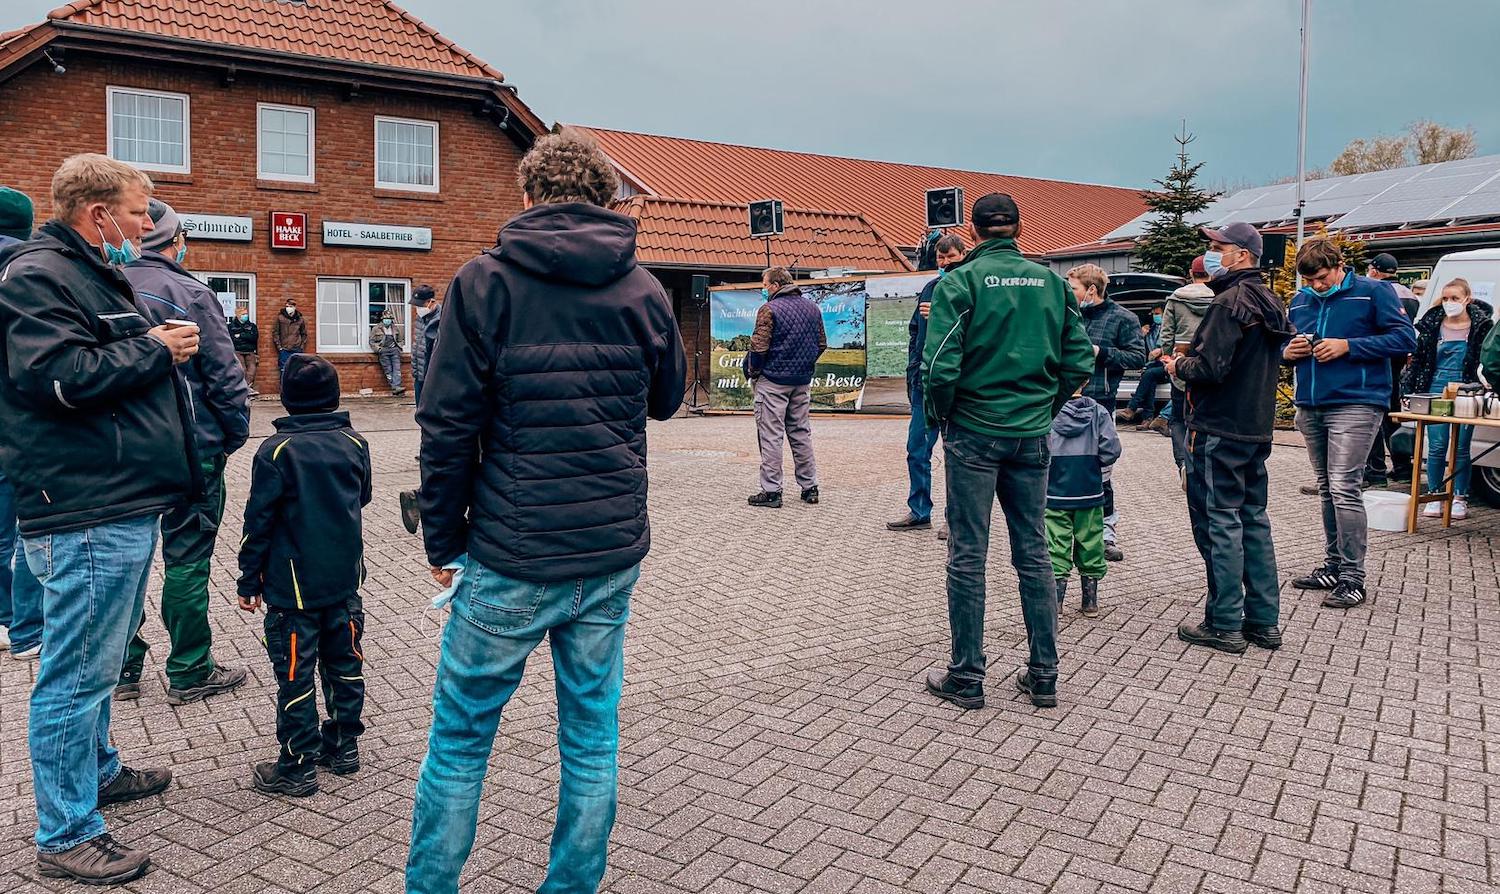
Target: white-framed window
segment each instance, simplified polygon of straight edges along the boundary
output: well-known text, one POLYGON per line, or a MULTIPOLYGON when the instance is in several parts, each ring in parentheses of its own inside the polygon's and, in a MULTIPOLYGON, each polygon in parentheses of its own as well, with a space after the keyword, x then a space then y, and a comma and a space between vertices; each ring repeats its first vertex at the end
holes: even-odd
POLYGON ((376 278, 324 277, 317 280, 317 317, 316 334, 317 350, 321 353, 368 353, 370 332, 389 311, 400 329, 404 353, 410 353, 412 312, 409 302, 411 287, 409 280, 376 278))
POLYGON ((256 279, 254 274, 209 272, 195 272, 191 274, 210 288, 216 294, 225 313, 226 319, 237 318, 241 312, 248 312, 252 323, 256 317, 256 279))
POLYGON ((375 121, 375 187, 380 188, 437 193, 439 186, 438 141, 439 124, 435 122, 376 116, 375 121))
POLYGON ((257 107, 258 161, 257 176, 261 179, 311 183, 315 178, 315 109, 258 102, 257 107))
POLYGON ((143 169, 185 174, 190 172, 190 103, 188 95, 111 86, 107 88, 107 142, 110 156, 143 169))

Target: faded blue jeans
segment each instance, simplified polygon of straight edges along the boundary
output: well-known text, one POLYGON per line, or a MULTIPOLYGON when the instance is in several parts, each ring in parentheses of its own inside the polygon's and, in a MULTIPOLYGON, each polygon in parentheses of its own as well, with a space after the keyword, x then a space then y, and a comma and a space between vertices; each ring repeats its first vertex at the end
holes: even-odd
POLYGON ((158 539, 159 515, 148 515, 76 531, 23 538, 27 565, 41 585, 44 628, 40 665, 30 699, 29 742, 38 818, 37 850, 58 853, 105 833, 105 821, 98 809, 98 792, 121 773, 121 763, 109 740, 111 697, 123 666, 127 644, 143 611, 149 571, 158 539))
POLYGON ((920 383, 909 385, 908 395, 912 410, 909 422, 906 455, 910 484, 908 506, 914 518, 929 520, 933 511, 932 488, 932 452, 939 438, 939 428, 927 424, 923 403, 923 391, 920 383))
POLYGON ((12 651, 22 651, 38 645, 42 635, 40 588, 27 567, 18 534, 13 488, 4 476, 0 473, 0 627, 7 628, 12 651))
POLYGON ((600 577, 539 584, 508 578, 470 558, 444 633, 434 693, 434 713, 427 752, 417 783, 406 883, 409 894, 453 894, 474 842, 482 786, 503 710, 519 685, 527 658, 545 636, 550 640, 556 679, 561 785, 547 876, 538 894, 581 894, 596 891, 605 871, 608 840, 616 814, 618 765, 618 708, 623 682, 623 645, 630 598, 640 574, 639 565, 600 577))

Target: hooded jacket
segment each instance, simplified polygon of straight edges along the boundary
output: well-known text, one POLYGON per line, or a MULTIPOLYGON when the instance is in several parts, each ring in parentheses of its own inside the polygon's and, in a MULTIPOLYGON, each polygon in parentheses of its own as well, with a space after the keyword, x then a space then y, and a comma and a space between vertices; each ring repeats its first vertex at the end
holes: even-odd
POLYGON ((329 412, 286 416, 273 422, 278 432, 260 445, 252 465, 250 492, 245 511, 237 590, 240 596, 262 595, 267 604, 283 609, 312 610, 338 604, 354 596, 364 580, 362 509, 372 498, 372 467, 367 441, 351 427, 347 412, 329 412))
POLYGON ((1058 274, 1021 256, 1013 239, 990 239, 973 248, 958 267, 951 269, 934 288, 923 361, 924 406, 930 427, 951 421, 980 435, 1015 438, 1038 437, 1048 434, 1054 415, 1091 374, 1095 361, 1092 346, 1070 289, 1058 274))
MULTIPOLYGON (((1437 349, 1441 334, 1441 325, 1446 315, 1439 304, 1431 309, 1416 323, 1417 345, 1403 376, 1402 389, 1404 393, 1424 393, 1432 390, 1437 363, 1437 349)), ((1463 382, 1477 382, 1483 348, 1493 327, 1493 308, 1484 301, 1474 300, 1466 307, 1470 324, 1463 369, 1463 382)))
POLYGON ((150 327, 122 270, 101 261, 99 252, 66 224, 49 220, 32 240, 0 250, 0 468, 14 486, 21 533, 32 536, 75 530, 162 512, 200 490, 201 480, 192 435, 185 422, 189 412, 167 346, 146 334, 150 327))
POLYGON ((307 335, 306 320, 299 310, 294 311, 293 315, 288 316, 283 309, 277 312, 275 325, 273 331, 273 346, 276 351, 302 352, 306 345, 307 335))
POLYGON ((1146 362, 1147 352, 1139 320, 1133 313, 1106 297, 1102 302, 1081 308, 1081 312, 1090 341, 1099 349, 1094 361, 1094 372, 1084 391, 1085 395, 1113 404, 1116 398, 1125 370, 1142 369, 1146 362))
POLYGON ((440 567, 463 554, 500 574, 527 581, 550 582, 604 575, 637 565, 649 552, 646 420, 671 418, 682 401, 686 375, 684 352, 670 301, 656 278, 637 265, 634 220, 592 204, 568 203, 537 206, 516 216, 502 229, 501 244, 465 264, 450 285, 417 419, 422 430, 420 503, 428 561, 440 567))
POLYGON ((1071 510, 1105 506, 1104 470, 1115 463, 1122 454, 1122 446, 1111 414, 1090 397, 1078 396, 1069 401, 1054 419, 1048 438, 1051 457, 1048 475, 1047 509, 1071 510))
POLYGON ((125 275, 135 289, 143 311, 153 327, 171 319, 187 319, 199 325, 200 350, 193 358, 176 368, 190 397, 193 430, 200 455, 233 454, 249 437, 249 389, 231 341, 221 305, 214 293, 172 260, 155 251, 146 251, 141 259, 125 268, 125 275))
POLYGON ((1288 314, 1295 332, 1349 340, 1349 354, 1329 362, 1320 362, 1310 357, 1296 362, 1296 405, 1302 407, 1370 406, 1385 409, 1390 405, 1393 386, 1390 360, 1410 354, 1416 349, 1416 333, 1392 284, 1360 276, 1350 270, 1331 296, 1322 299, 1306 286, 1294 296, 1288 314))
POLYGON ((1176 365, 1176 375, 1187 384, 1188 428, 1193 431, 1243 441, 1264 443, 1271 441, 1274 427, 1277 384, 1283 347, 1292 334, 1281 300, 1267 288, 1258 269, 1226 271, 1209 282, 1215 296, 1185 355, 1176 365))
MULTIPOLYGON (((1190 283, 1175 290, 1165 303, 1163 318, 1156 346, 1165 354, 1174 354, 1179 343, 1185 348, 1192 342, 1197 329, 1201 324, 1214 298, 1214 291, 1205 283, 1190 283)), ((1173 384, 1180 389, 1184 389, 1184 383, 1174 379, 1173 384)))

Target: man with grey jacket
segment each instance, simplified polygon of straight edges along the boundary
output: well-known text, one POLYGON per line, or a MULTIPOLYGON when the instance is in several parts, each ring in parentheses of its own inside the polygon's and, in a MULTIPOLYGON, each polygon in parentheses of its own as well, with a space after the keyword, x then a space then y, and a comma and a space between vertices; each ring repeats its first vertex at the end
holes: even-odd
MULTIPOLYGON (((203 491, 164 513, 161 524, 164 582, 161 597, 162 619, 171 640, 171 651, 166 662, 168 704, 179 705, 238 688, 247 680, 247 670, 218 665, 211 656, 211 630, 208 620, 210 566, 225 500, 224 471, 227 457, 244 445, 249 435, 249 388, 230 338, 224 311, 216 295, 182 266, 187 250, 185 230, 177 213, 166 203, 152 197, 147 210, 155 227, 141 239, 142 256, 123 270, 148 320, 155 326, 178 320, 197 324, 200 342, 199 354, 178 368, 191 402, 193 437, 204 483, 203 491)), ((144 659, 149 646, 137 625, 114 696, 116 700, 139 699, 144 659)))
MULTIPOLYGON (((1214 292, 1207 284, 1210 278, 1205 266, 1204 258, 1200 255, 1191 262, 1190 282, 1174 291, 1165 304, 1157 356, 1185 355, 1214 298, 1214 292)), ((1179 470, 1184 468, 1187 458, 1187 439, 1186 386, 1178 377, 1171 377, 1171 419, 1169 423, 1174 460, 1179 470)))

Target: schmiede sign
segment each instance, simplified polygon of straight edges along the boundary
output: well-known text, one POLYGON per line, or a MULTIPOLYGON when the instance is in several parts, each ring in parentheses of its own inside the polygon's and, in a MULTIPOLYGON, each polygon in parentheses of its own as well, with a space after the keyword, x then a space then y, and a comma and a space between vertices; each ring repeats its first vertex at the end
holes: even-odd
POLYGON ((322 240, 325 245, 336 245, 389 248, 416 250, 430 250, 432 246, 431 228, 411 227, 364 223, 327 221, 323 223, 322 240))
POLYGON ((186 213, 180 213, 179 217, 189 239, 196 239, 249 242, 253 239, 253 220, 247 217, 186 213))

